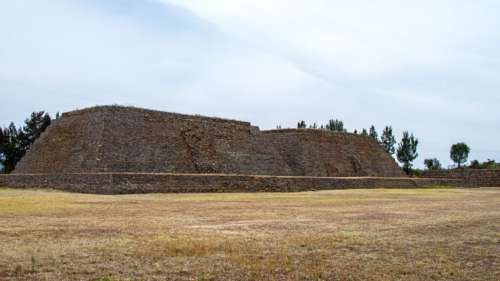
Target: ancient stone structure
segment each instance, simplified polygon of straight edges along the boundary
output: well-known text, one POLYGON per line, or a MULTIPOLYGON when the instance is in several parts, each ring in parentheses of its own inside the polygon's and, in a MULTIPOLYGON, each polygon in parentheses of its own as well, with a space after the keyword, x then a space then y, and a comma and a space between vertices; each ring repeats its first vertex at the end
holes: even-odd
POLYGON ((403 175, 396 163, 373 139, 365 136, 308 129, 298 130, 293 129, 283 130, 262 131, 246 122, 196 116, 183 115, 128 107, 104 106, 75 111, 63 114, 61 119, 54 122, 33 146, 15 169, 14 174, 52 173, 132 172, 137 173, 192 173, 215 174, 271 175, 282 176, 326 176, 330 177, 355 176, 397 177, 403 175))
POLYGON ((290 175, 298 175, 328 177, 351 176, 367 176, 390 177, 404 176, 401 170, 397 165, 392 157, 384 151, 378 143, 370 137, 346 133, 336 133, 320 130, 309 130, 286 129, 280 130, 263 131, 263 135, 266 143, 272 144, 278 152, 290 169, 290 175))
POLYGON ((446 170, 424 171, 422 177, 428 178, 439 179, 452 179, 461 180, 465 186, 474 187, 500 187, 500 170, 479 169, 457 169, 455 170, 446 170))
POLYGON ((351 134, 308 129, 292 129, 263 131, 247 122, 207 117, 185 115, 127 107, 111 106, 101 106, 65 113, 46 130, 34 144, 16 168, 13 174, 0 176, 0 186, 23 187, 49 187, 71 191, 107 194, 155 192, 286 191, 298 191, 343 188, 416 187, 428 185, 457 185, 462 180, 434 179, 407 179, 391 156, 384 152, 380 145, 370 137, 351 134))
POLYGON ((335 189, 370 188, 412 188, 436 186, 461 186, 461 180, 445 179, 422 179, 401 177, 397 178, 369 177, 312 177, 270 176, 235 175, 199 174, 131 173, 82 173, 80 174, 26 174, 0 175, 0 186, 17 187, 23 188, 28 187, 49 188, 82 193, 105 194, 159 193, 206 192, 292 192, 335 189))

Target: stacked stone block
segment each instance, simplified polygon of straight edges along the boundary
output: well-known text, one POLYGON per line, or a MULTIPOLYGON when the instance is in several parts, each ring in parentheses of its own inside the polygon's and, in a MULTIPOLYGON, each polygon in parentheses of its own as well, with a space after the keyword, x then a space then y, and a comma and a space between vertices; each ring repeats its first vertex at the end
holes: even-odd
POLYGON ((100 106, 65 113, 49 127, 33 145, 11 175, 0 177, 0 185, 24 187, 51 187, 72 191, 109 194, 124 193, 164 192, 241 191, 296 191, 337 188, 388 187, 414 187, 441 182, 450 183, 446 180, 416 180, 405 178, 401 169, 373 138, 351 134, 309 129, 294 129, 263 131, 249 123, 233 120, 179 114, 119 106, 100 106))
POLYGON ((229 174, 291 176, 404 176, 393 159, 372 138, 350 134, 307 129, 301 130, 283 130, 261 131, 249 123, 240 121, 185 115, 127 107, 105 106, 64 113, 36 142, 15 170, 15 174, 38 173, 84 173, 107 172, 229 174))
POLYGON ((19 174, 28 173, 69 173, 114 172, 182 173, 281 174, 289 174, 288 168, 272 146, 263 143, 259 130, 244 122, 214 118, 201 117, 124 107, 98 107, 66 113, 45 132, 23 159, 13 173, 19 174))
POLYGON ((18 187, 23 188, 28 187, 49 188, 82 193, 105 194, 163 193, 206 192, 293 192, 338 189, 369 188, 412 188, 425 187, 437 185, 442 186, 459 186, 462 182, 458 180, 442 179, 388 178, 362 177, 294 177, 239 175, 193 174, 165 174, 143 173, 86 173, 82 174, 28 174, 0 175, 0 186, 18 187))
POLYGON ((307 129, 303 130, 289 129, 282 129, 262 132, 266 142, 272 144, 290 167, 293 175, 302 176, 337 177, 366 176, 389 177, 399 177, 404 176, 401 170, 390 155, 386 153, 376 141, 370 137, 346 133, 307 129))
POLYGON ((447 170, 425 171, 421 176, 426 178, 443 179, 452 179, 461 180, 464 185, 472 187, 500 187, 500 170, 496 169, 488 170, 490 169, 458 169, 454 170, 447 170))

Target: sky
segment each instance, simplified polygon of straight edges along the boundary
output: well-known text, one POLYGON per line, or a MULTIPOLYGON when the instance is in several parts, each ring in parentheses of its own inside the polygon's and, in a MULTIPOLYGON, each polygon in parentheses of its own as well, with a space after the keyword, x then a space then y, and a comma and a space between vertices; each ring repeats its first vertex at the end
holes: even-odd
POLYGON ((295 127, 298 121, 325 123, 332 118, 342 119, 350 131, 375 125, 379 132, 387 125, 392 125, 399 140, 403 130, 413 132, 420 140, 419 157, 414 164, 422 168, 424 159, 436 157, 446 166, 450 164, 449 151, 451 144, 465 141, 471 148, 470 160, 500 159, 500 16, 500 2, 496 0, 379 0, 313 0, 305 1, 283 0, 44 0, 0 0, 0 125, 6 126, 9 122, 21 123, 32 111, 45 110, 53 114, 96 105, 113 104, 126 105, 191 114, 198 114, 244 120, 265 129, 272 129, 279 125, 283 127, 295 127))

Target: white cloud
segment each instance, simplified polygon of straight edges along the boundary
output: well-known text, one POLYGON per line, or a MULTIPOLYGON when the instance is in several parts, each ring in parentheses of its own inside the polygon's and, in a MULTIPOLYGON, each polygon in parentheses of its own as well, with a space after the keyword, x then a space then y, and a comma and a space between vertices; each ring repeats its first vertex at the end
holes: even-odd
POLYGON ((312 122, 323 122, 332 117, 343 119, 349 128, 361 128, 375 124, 379 128, 386 124, 393 124, 399 134, 402 129, 414 131, 422 140, 421 157, 438 156, 444 161, 451 141, 469 140, 476 158, 500 157, 498 147, 482 136, 490 134, 500 137, 494 129, 500 120, 497 109, 500 104, 500 61, 499 54, 500 39, 495 32, 500 26, 500 5, 495 1, 436 0, 406 1, 362 1, 222 0, 66 1, 44 0, 33 1, 18 0, 0 2, 0 95, 7 97, 0 111, 0 121, 4 124, 11 120, 21 121, 28 112, 43 108, 52 112, 105 103, 120 103, 166 110, 244 119, 268 129, 278 124, 292 127, 300 118, 312 122))
POLYGON ((494 10, 487 6, 468 1, 399 1, 395 0, 377 1, 356 0, 352 1, 340 1, 314 0, 310 1, 222 0, 205 1, 201 0, 163 0, 163 2, 172 3, 191 10, 201 17, 215 24, 223 30, 251 43, 272 51, 278 48, 277 54, 293 54, 327 62, 353 75, 379 76, 391 71, 417 66, 433 68, 449 64, 455 60, 454 53, 462 47, 469 45, 476 48, 486 48, 477 39, 487 40, 497 37, 486 29, 494 25, 498 26, 499 21, 494 10))
MULTIPOLYGON (((316 91, 303 100, 302 114, 310 116, 309 107, 317 111, 311 115, 317 118, 325 118, 333 112, 348 120, 352 126, 368 126, 371 121, 379 126, 388 123, 421 133, 423 156, 431 156, 439 151, 438 156, 447 160, 448 141, 464 139, 473 141, 472 146, 495 150, 494 145, 478 135, 492 133, 492 128, 500 119, 497 109, 500 104, 500 63, 498 55, 500 39, 494 31, 500 27, 500 5, 494 1, 399 1, 395 0, 377 1, 356 0, 352 1, 313 0, 309 1, 223 0, 159 0, 186 8, 215 25, 226 33, 257 49, 289 62, 293 66, 308 74, 316 77, 323 82, 322 86, 315 87, 310 85, 309 91, 316 91)), ((474 156, 485 158, 485 154, 478 153, 474 156)))

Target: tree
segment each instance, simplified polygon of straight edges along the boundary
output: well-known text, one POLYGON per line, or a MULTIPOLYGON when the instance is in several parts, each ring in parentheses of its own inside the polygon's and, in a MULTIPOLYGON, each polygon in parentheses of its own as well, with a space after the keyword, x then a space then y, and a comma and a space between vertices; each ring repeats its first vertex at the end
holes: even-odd
POLYGON ((2 166, 3 171, 8 173, 12 171, 20 160, 35 141, 50 124, 51 120, 50 116, 43 111, 38 112, 33 112, 25 121, 23 128, 17 128, 13 122, 6 128, 1 129, 2 133, 0 135, 0 163, 2 166))
POLYGON ((395 154, 395 148, 396 140, 393 134, 393 130, 391 126, 386 126, 383 131, 381 137, 381 144, 385 151, 391 155, 395 154))
POLYGON ((411 135, 406 131, 405 131, 401 140, 398 145, 397 154, 397 158, 399 162, 403 164, 403 170, 409 175, 411 171, 412 166, 412 162, 418 157, 417 149, 419 140, 412 134, 411 135))
POLYGON ((22 142, 22 146, 24 150, 28 150, 29 148, 34 142, 41 134, 51 123, 51 119, 49 114, 42 111, 38 111, 40 112, 35 112, 31 113, 30 118, 25 119, 25 124, 22 130, 22 134, 19 136, 22 142))
POLYGON ((2 142, 0 146, 0 162, 3 167, 3 172, 10 173, 15 167, 15 166, 22 157, 23 155, 22 143, 19 138, 22 134, 21 130, 18 130, 13 122, 6 128, 2 128, 2 142))
POLYGON ((469 155, 470 149, 465 143, 459 143, 452 145, 452 146, 450 150, 450 157, 458 166, 459 169, 467 160, 469 155))
POLYGON ((356 129, 352 132, 357 135, 358 133, 357 129, 356 129))
POLYGON ((472 160, 469 166, 472 169, 480 169, 481 167, 481 165, 479 161, 477 160, 472 160))
POLYGON ((434 158, 432 159, 426 159, 425 158, 424 163, 428 170, 440 170, 441 168, 441 164, 438 159, 434 158))
MULTIPOLYGON (((4 131, 0 126, 0 148, 1 148, 6 140, 6 136, 4 135, 4 131)), ((0 156, 1 158, 1 154, 0 156)))
POLYGON ((344 125, 343 121, 336 119, 331 119, 326 126, 326 129, 332 131, 344 132, 344 125))
POLYGON ((4 172, 4 168, 3 163, 5 159, 3 153, 3 149, 5 142, 6 144, 7 139, 5 135, 4 136, 4 132, 3 128, 0 127, 0 172, 4 172))
POLYGON ((298 129, 302 129, 307 128, 306 122, 303 120, 299 122, 298 121, 297 127, 298 129))
POLYGON ((364 128, 363 127, 361 134, 361 135, 366 136, 368 136, 368 133, 366 129, 364 128))
POLYGON ((372 125, 369 130, 369 136, 373 138, 378 142, 378 134, 374 126, 375 125, 372 125))
POLYGON ((482 163, 482 165, 484 168, 485 169, 498 169, 496 168, 500 167, 498 163, 495 163, 497 162, 493 159, 489 159, 488 157, 488 160, 482 163))
POLYGON ((497 162, 493 159, 488 159, 488 160, 481 163, 477 160, 472 160, 470 163, 469 168, 474 169, 499 169, 500 167, 500 163, 495 163, 497 162))

